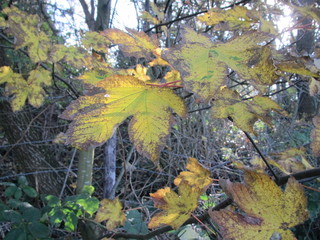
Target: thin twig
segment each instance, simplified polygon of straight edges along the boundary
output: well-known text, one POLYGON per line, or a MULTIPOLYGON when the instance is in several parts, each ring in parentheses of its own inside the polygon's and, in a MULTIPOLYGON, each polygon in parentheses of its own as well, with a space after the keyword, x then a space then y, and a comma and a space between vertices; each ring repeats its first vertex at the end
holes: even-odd
POLYGON ((66 177, 65 177, 63 185, 61 191, 59 195, 59 199, 61 199, 65 188, 66 186, 67 181, 69 176, 69 174, 71 170, 75 156, 77 149, 75 148, 72 155, 70 163, 67 170, 66 177))

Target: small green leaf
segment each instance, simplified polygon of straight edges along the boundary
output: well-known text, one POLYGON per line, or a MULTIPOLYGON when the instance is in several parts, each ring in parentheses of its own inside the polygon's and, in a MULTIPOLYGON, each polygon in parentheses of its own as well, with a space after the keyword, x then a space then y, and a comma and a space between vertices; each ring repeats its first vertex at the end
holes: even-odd
POLYGON ((4 215, 6 219, 6 220, 10 221, 14 223, 18 223, 22 221, 22 216, 19 212, 12 210, 6 210, 4 211, 4 215))
POLYGON ((9 187, 5 190, 4 195, 6 197, 10 197, 14 195, 18 188, 18 187, 14 185, 9 187))
POLYGON ((48 206, 52 207, 61 206, 61 202, 58 197, 51 195, 49 195, 45 197, 45 199, 47 202, 48 206))
POLYGON ((17 189, 14 194, 14 198, 18 200, 22 197, 22 192, 21 188, 17 188, 17 189))
POLYGON ((29 222, 38 221, 40 219, 41 215, 41 213, 39 209, 31 207, 32 208, 27 208, 23 210, 22 215, 25 220, 29 222))
POLYGON ((37 197, 37 193, 35 189, 29 186, 24 186, 22 189, 25 194, 30 197, 33 198, 37 197))
POLYGON ((76 202, 81 205, 83 209, 91 215, 97 211, 99 207, 99 200, 95 198, 91 198, 87 199, 81 199, 76 202))
POLYGON ((201 194, 200 199, 204 201, 208 201, 208 196, 206 195, 202 195, 201 194))
POLYGON ((91 196, 92 195, 94 191, 94 187, 92 186, 87 185, 85 186, 84 186, 81 192, 81 194, 83 194, 91 196))
POLYGON ((12 230, 5 236, 4 240, 27 240, 27 235, 25 231, 21 231, 21 229, 19 228, 17 228, 12 230))
POLYGON ((34 238, 45 238, 49 236, 49 228, 45 225, 41 223, 37 222, 32 222, 32 223, 28 225, 28 229, 34 238))
POLYGON ((65 223, 65 230, 70 231, 74 231, 76 228, 78 221, 78 220, 77 216, 73 213, 72 212, 66 216, 65 223))
POLYGON ((64 220, 65 214, 64 212, 63 212, 61 207, 56 207, 50 211, 48 215, 49 215, 50 219, 49 217, 51 223, 55 225, 57 225, 62 224, 60 223, 64 220))
POLYGON ((28 182, 25 176, 20 176, 18 180, 18 185, 20 186, 24 186, 28 185, 28 182))

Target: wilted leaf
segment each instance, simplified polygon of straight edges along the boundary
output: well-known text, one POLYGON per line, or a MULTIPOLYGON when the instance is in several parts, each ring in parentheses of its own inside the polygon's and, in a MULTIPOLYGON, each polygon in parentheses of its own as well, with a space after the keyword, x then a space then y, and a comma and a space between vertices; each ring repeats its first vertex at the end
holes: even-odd
POLYGON ((100 201, 100 206, 97 212, 95 219, 95 221, 100 222, 108 220, 106 226, 109 231, 111 231, 118 226, 123 225, 125 224, 126 218, 125 214, 122 210, 122 205, 119 199, 117 198, 113 200, 108 199, 104 199, 100 201))
POLYGON ((133 116, 129 125, 129 135, 137 150, 143 155, 156 162, 160 151, 165 144, 166 137, 169 133, 170 127, 173 122, 173 117, 170 108, 182 117, 187 113, 183 102, 172 90, 148 85, 132 76, 127 76, 115 75, 98 83, 97 86, 105 90, 105 93, 99 93, 81 97, 72 103, 61 116, 63 118, 73 120, 67 132, 69 138, 69 142, 74 146, 82 149, 103 144, 107 139, 111 137, 117 126, 123 122, 128 117, 133 116))
POLYGON ((13 111, 17 111, 22 109, 27 99, 28 99, 30 104, 35 107, 40 107, 44 100, 45 93, 42 86, 51 86, 51 73, 48 71, 41 68, 34 70, 30 72, 27 81, 18 73, 14 73, 9 67, 5 66, 0 69, 0 83, 7 83, 5 87, 5 95, 8 96, 14 95, 13 99, 11 100, 11 104, 13 111))
POLYGON ((230 30, 249 29, 252 25, 252 24, 257 22, 259 20, 253 15, 257 15, 256 11, 246 9, 245 7, 239 6, 235 6, 234 8, 227 10, 216 8, 211 8, 208 12, 203 15, 198 17, 200 21, 205 23, 208 25, 213 25, 215 30, 230 30))
POLYGON ((207 188, 212 182, 212 180, 210 177, 210 171, 199 164, 199 162, 194 158, 189 158, 187 162, 186 169, 190 170, 181 172, 175 179, 174 182, 175 185, 180 186, 181 183, 185 182, 190 186, 196 188, 202 189, 203 190, 207 188))
POLYGON ((213 43, 210 39, 210 37, 203 34, 198 34, 188 26, 182 29, 183 42, 174 51, 166 51, 165 56, 174 68, 180 72, 184 85, 185 89, 189 90, 200 96, 203 100, 208 101, 220 92, 220 88, 226 84, 225 81, 228 74, 228 67, 237 72, 241 78, 252 81, 254 86, 260 91, 264 91, 266 86, 271 85, 278 77, 275 73, 275 68, 272 63, 270 47, 266 46, 261 47, 257 44, 271 40, 270 34, 260 32, 250 31, 240 36, 234 38, 225 43, 213 43))
POLYGON ((276 67, 280 70, 284 72, 288 72, 303 75, 314 77, 320 77, 320 73, 319 69, 315 66, 313 61, 311 58, 307 57, 302 57, 298 58, 291 58, 276 64, 276 67))
POLYGON ((314 168, 306 159, 305 156, 306 149, 302 147, 303 148, 290 148, 284 151, 277 153, 273 153, 269 154, 276 160, 270 162, 270 163, 278 168, 283 172, 287 174, 295 173, 298 172, 314 168))
POLYGON ((309 86, 309 92, 310 96, 315 96, 320 94, 320 81, 316 80, 315 78, 311 78, 309 86))
POLYGON ((320 116, 317 116, 313 118, 313 123, 315 127, 312 131, 311 136, 312 141, 311 143, 311 147, 314 155, 316 156, 320 156, 320 116))
POLYGON ((208 212, 212 219, 219 225, 223 239, 227 240, 248 239, 262 240, 271 239, 272 236, 279 235, 280 239, 295 239, 293 233, 288 229, 304 222, 309 216, 307 209, 307 200, 304 194, 303 188, 294 178, 290 178, 284 193, 266 174, 245 171, 244 184, 227 182, 225 190, 244 213, 239 213, 239 211, 222 210, 208 212))
POLYGON ((164 224, 170 226, 175 229, 179 228, 190 216, 190 214, 197 208, 198 199, 202 192, 199 188, 195 188, 191 187, 188 183, 183 182, 179 185, 178 194, 168 187, 163 189, 159 189, 157 192, 150 194, 155 204, 155 208, 156 207, 164 210, 156 214, 152 218, 148 225, 149 228, 155 228, 160 226, 164 224))
POLYGON ((273 110, 277 112, 282 113, 281 107, 275 102, 268 97, 256 96, 250 101, 245 101, 241 100, 240 95, 235 91, 233 91, 227 88, 223 88, 220 95, 218 100, 215 100, 211 110, 213 118, 226 118, 231 117, 235 125, 244 131, 256 134, 253 128, 254 123, 259 119, 266 123, 270 126, 272 126, 270 117, 268 115, 269 111, 273 110))

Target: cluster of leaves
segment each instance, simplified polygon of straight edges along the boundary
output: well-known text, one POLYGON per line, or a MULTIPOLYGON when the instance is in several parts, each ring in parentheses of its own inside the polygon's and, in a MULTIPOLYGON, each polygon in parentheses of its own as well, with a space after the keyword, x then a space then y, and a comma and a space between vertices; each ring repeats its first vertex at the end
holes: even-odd
POLYGON ((99 200, 91 196, 94 191, 93 186, 85 186, 83 190, 80 194, 67 197, 62 200, 55 196, 51 195, 41 196, 44 206, 40 208, 36 207, 31 203, 39 196, 35 189, 29 186, 26 178, 23 176, 18 178, 18 183, 2 182, 0 184, 6 187, 4 192, 5 202, 0 201, 0 222, 8 224, 10 230, 5 236, 4 240, 29 239, 49 239, 52 234, 52 230, 57 229, 62 229, 71 232, 76 231, 79 219, 91 219, 96 212, 96 221, 103 221, 108 218, 101 219, 101 214, 106 206, 114 212, 108 217, 112 220, 108 222, 107 227, 111 229, 120 224, 125 224, 126 219, 125 215, 121 210, 122 206, 118 200, 110 201, 109 205, 106 203, 107 199, 101 200, 99 209, 99 200), (118 212, 122 214, 121 216, 112 214, 118 212), (120 218, 122 222, 118 222, 120 218))
POLYGON ((42 211, 29 203, 32 199, 36 198, 38 194, 33 188, 29 186, 25 177, 20 177, 17 184, 4 182, 0 184, 6 186, 6 190, 4 191, 4 195, 6 198, 6 202, 0 201, 0 222, 5 223, 11 223, 10 228, 11 228, 10 232, 6 235, 5 240, 26 239, 39 239, 48 238, 50 230, 49 229, 42 218, 42 211))

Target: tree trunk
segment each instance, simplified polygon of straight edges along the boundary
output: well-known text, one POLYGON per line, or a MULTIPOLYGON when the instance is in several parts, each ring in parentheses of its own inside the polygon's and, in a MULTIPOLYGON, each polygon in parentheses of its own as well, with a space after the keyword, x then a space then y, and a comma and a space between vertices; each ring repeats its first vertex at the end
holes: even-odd
MULTIPOLYGON (((298 100, 298 118, 300 119, 304 117, 306 121, 311 121, 312 118, 317 114, 318 110, 317 101, 315 97, 309 95, 309 83, 306 81, 302 81, 297 84, 298 100)), ((314 49, 314 31, 307 29, 298 30, 296 46, 297 52, 303 55, 308 55, 312 53, 314 49)), ((304 18, 306 17, 297 18, 301 25, 307 26, 308 24, 312 25, 312 19, 304 18)), ((314 3, 314 0, 305 0, 299 2, 304 6, 310 5, 314 3)), ((298 77, 301 79, 301 76, 298 77)))

